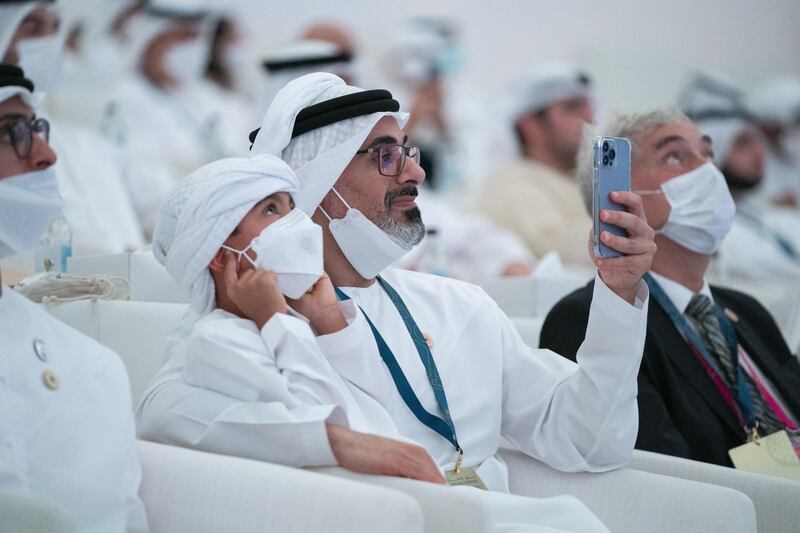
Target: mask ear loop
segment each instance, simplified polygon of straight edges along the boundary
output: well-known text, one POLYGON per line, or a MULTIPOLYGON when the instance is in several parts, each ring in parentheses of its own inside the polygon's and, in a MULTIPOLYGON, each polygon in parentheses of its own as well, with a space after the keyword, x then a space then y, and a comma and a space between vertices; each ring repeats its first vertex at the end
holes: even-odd
MULTIPOLYGON (((352 209, 350 206, 338 192, 335 188, 331 188, 331 190, 339 199, 346 207, 348 210, 352 209)), ((320 204, 317 207, 330 222, 333 220, 320 204)))
POLYGON ((642 190, 630 191, 640 196, 653 196, 660 195, 664 194, 662 189, 655 189, 651 190, 642 190))
POLYGON ((237 267, 239 264, 243 255, 253 266, 253 267, 257 268, 255 261, 249 257, 246 253, 246 251, 252 248, 252 243, 242 250, 237 250, 231 247, 225 245, 221 245, 221 248, 232 252, 237 254, 237 267))

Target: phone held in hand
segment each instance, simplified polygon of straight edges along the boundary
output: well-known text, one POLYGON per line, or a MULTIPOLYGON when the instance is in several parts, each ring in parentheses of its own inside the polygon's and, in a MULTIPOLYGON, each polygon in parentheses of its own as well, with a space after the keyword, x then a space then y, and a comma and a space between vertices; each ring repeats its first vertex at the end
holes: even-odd
POLYGON ((601 242, 600 235, 604 231, 620 236, 627 236, 627 232, 618 226, 601 221, 600 214, 603 210, 627 211, 625 206, 612 202, 609 195, 613 191, 631 191, 630 173, 631 159, 631 146, 628 139, 622 138, 598 136, 594 139, 593 146, 594 153, 593 166, 593 249, 595 256, 607 258, 625 255, 601 242))

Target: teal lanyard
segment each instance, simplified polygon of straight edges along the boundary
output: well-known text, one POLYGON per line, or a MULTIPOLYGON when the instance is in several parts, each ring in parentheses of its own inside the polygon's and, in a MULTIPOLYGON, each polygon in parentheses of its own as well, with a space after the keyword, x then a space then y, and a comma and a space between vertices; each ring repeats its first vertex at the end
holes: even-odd
MULTIPOLYGON (((406 377, 395 356, 380 333, 366 313, 362 311, 371 329, 379 350, 380 355, 387 367, 398 391, 402 399, 419 421, 449 441, 456 449, 459 454, 464 453, 458 443, 454 425, 451 418, 447 400, 440 376, 431 351, 423 335, 406 305, 398 293, 382 277, 376 279, 395 306, 403 320, 422 362, 443 418, 437 416, 429 412, 423 407, 406 377)), ((336 292, 339 299, 343 301, 351 299, 336 286, 336 292)))

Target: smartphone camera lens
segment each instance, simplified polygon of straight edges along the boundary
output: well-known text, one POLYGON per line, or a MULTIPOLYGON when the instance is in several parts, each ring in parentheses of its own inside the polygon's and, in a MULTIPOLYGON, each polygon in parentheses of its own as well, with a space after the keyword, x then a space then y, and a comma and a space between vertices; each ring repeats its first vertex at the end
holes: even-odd
POLYGON ((615 150, 611 149, 608 154, 609 158, 612 160, 614 159, 616 154, 615 155, 615 150))
POLYGON ((603 163, 604 165, 608 165, 610 161, 609 156, 605 155, 604 157, 603 155, 603 163))
POLYGON ((606 140, 606 142, 603 142, 602 149, 603 153, 607 153, 609 150, 609 144, 606 140))

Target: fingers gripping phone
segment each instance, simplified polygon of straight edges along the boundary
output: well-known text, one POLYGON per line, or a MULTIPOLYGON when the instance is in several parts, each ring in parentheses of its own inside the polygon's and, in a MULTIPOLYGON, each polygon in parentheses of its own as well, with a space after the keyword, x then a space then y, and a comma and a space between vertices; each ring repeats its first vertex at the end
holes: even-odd
POLYGON ((600 214, 602 210, 627 211, 624 206, 611 201, 609 194, 615 191, 631 191, 630 183, 631 147, 630 143, 626 138, 606 137, 601 136, 595 138, 593 144, 594 155, 593 164, 593 249, 595 256, 607 258, 625 255, 601 242, 600 235, 604 231, 620 236, 627 237, 627 232, 618 226, 601 221, 600 214))

